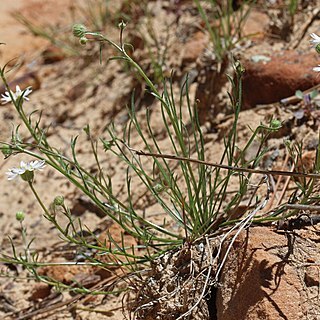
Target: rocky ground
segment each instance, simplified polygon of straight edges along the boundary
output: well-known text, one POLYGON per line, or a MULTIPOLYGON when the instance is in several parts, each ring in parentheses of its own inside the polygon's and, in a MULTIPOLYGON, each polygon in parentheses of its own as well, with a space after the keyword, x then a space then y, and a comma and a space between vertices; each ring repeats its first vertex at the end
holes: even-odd
MULTIPOLYGON (((29 102, 25 103, 26 111, 42 110, 42 126, 50 126, 49 141, 60 148, 65 154, 70 154, 70 138, 79 135, 78 150, 79 157, 86 167, 94 170, 95 163, 83 131, 84 126, 89 124, 95 137, 106 136, 105 128, 112 120, 120 133, 127 119, 126 106, 135 89, 139 117, 144 120, 144 108, 154 105, 151 121, 165 151, 169 142, 163 132, 155 102, 146 95, 144 86, 118 62, 105 63, 113 51, 104 47, 102 64, 99 63, 98 48, 94 45, 80 47, 70 33, 73 22, 84 21, 87 10, 79 10, 79 2, 5 0, 1 2, 0 19, 0 41, 7 44, 0 46, 0 66, 17 57, 9 66, 20 65, 7 74, 8 80, 24 88, 31 85, 33 89, 29 102), (56 33, 54 39, 63 39, 63 44, 33 35, 10 15, 14 10, 26 17, 34 24, 52 28, 47 31, 56 33)), ((307 91, 319 85, 319 75, 311 69, 319 64, 317 53, 309 47, 309 33, 320 33, 320 6, 316 1, 302 1, 293 22, 285 14, 283 1, 258 1, 251 11, 243 30, 244 40, 235 47, 232 54, 244 64, 246 70, 243 81, 244 102, 239 121, 238 143, 242 147, 250 135, 250 129, 275 117, 283 122, 283 127, 268 140, 269 152, 262 165, 262 169, 291 170, 291 162, 286 160, 285 140, 303 142, 302 170, 312 171, 318 143, 319 108, 318 102, 295 98, 296 90, 307 91)), ((238 237, 233 245, 219 280, 220 286, 212 290, 206 319, 320 319, 319 286, 319 228, 314 217, 312 224, 299 221, 291 228, 277 225, 253 226, 238 237)), ((214 64, 208 35, 192 1, 148 1, 148 16, 137 1, 123 1, 111 6, 104 33, 118 41, 117 23, 120 7, 123 17, 130 17, 126 35, 135 48, 134 56, 156 81, 157 75, 153 68, 149 47, 164 58, 163 71, 168 77, 174 69, 174 88, 176 92, 188 72, 194 79, 190 87, 191 99, 198 100, 205 138, 207 161, 217 162, 223 151, 223 140, 233 121, 227 93, 230 89, 226 77, 213 80, 211 76, 214 64)), ((0 277, 0 317, 10 319, 123 319, 122 306, 129 302, 122 295, 89 297, 58 292, 49 286, 26 278, 26 271, 19 267, 9 270, 13 278, 0 277)), ((33 245, 45 262, 74 261, 75 255, 74 248, 66 246, 59 240, 57 232, 42 215, 40 206, 21 180, 6 181, 5 172, 27 157, 20 155, 0 161, 0 245, 2 254, 10 251, 9 235, 20 249, 22 245, 20 226, 15 217, 16 212, 22 210, 26 213, 25 223, 28 239, 35 238, 33 245)), ((68 182, 49 167, 36 177, 35 186, 47 205, 58 195, 63 195, 74 216, 81 218, 83 224, 105 237, 108 230, 121 242, 119 228, 103 217, 99 211, 68 182)), ((85 267, 60 266, 43 268, 42 273, 66 284, 85 279, 91 287, 106 288, 116 272, 112 273, 85 267)), ((102 154, 103 164, 112 177, 120 198, 127 199, 123 190, 125 167, 117 158, 102 154)), ((159 208, 152 200, 145 197, 140 183, 134 185, 137 210, 143 210, 155 223, 163 221, 159 208)), ((11 136, 12 124, 20 124, 11 104, 0 105, 0 141, 8 141, 11 136)), ((286 184, 284 177, 274 191, 265 212, 287 200, 293 190, 294 182, 286 184), (286 191, 281 201, 281 190, 286 191)), ((296 214, 316 217, 315 213, 307 210, 296 214)), ((154 319, 155 310, 144 314, 145 319, 154 319)), ((141 148, 135 135, 131 141, 136 149, 141 148)), ((137 242, 128 235, 125 240, 131 245, 137 242)), ((167 315, 156 319, 176 319, 175 315, 167 315)), ((226 66, 223 73, 232 73, 230 66, 226 66)), ((8 266, 0 265, 2 272, 8 272, 8 266)), ((257 151, 248 149, 248 158, 257 151)), ((259 181, 260 177, 254 177, 253 182, 259 181)), ((317 200, 316 190, 312 196, 317 200)), ((200 319, 193 315, 189 319, 200 319)))

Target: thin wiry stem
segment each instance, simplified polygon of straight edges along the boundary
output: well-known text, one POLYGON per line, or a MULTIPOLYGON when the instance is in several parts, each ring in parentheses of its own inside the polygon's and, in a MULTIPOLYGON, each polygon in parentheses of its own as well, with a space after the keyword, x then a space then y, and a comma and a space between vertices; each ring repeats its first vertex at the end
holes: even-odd
POLYGON ((179 156, 170 154, 163 154, 151 153, 131 148, 131 150, 137 154, 142 156, 159 158, 190 162, 201 164, 222 169, 231 170, 239 172, 243 172, 254 173, 279 176, 303 177, 308 178, 315 178, 320 179, 320 174, 313 173, 295 172, 288 171, 272 170, 265 170, 246 168, 232 166, 214 163, 197 159, 184 157, 179 156))

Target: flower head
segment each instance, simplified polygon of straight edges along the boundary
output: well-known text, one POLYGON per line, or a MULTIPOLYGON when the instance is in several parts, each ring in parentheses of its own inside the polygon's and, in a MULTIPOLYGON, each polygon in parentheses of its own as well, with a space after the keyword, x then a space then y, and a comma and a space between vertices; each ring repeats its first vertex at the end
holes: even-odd
POLYGON ((54 199, 53 204, 54 202, 54 205, 58 206, 62 206, 64 203, 64 197, 62 196, 56 196, 54 199))
POLYGON ((78 38, 80 38, 84 37, 87 31, 87 29, 84 25, 80 24, 74 24, 72 28, 73 35, 78 38))
POLYGON ((20 167, 16 168, 8 169, 10 170, 6 173, 8 176, 8 180, 12 180, 19 176, 20 175, 23 180, 28 181, 32 181, 34 175, 34 171, 37 170, 42 170, 45 166, 45 162, 44 160, 38 161, 40 160, 35 160, 26 163, 23 161, 20 162, 20 167))
POLYGON ((24 212, 23 211, 19 211, 17 212, 16 213, 16 220, 20 222, 22 222, 24 220, 25 216, 24 212))
POLYGON ((2 104, 5 104, 9 102, 13 102, 12 99, 13 98, 14 102, 15 101, 21 97, 26 100, 29 100, 29 98, 27 97, 32 91, 31 87, 29 87, 24 91, 23 92, 17 84, 16 88, 16 92, 14 92, 10 90, 11 94, 6 90, 5 94, 0 95, 2 96, 1 101, 2 99, 2 104), (11 99, 11 95, 12 95, 12 97, 11 99))
POLYGON ((320 72, 320 65, 317 66, 319 67, 314 67, 313 70, 317 72, 320 72))
POLYGON ((311 41, 310 39, 310 42, 314 47, 318 45, 320 42, 320 36, 316 35, 318 34, 312 33, 310 35, 312 39, 311 41))

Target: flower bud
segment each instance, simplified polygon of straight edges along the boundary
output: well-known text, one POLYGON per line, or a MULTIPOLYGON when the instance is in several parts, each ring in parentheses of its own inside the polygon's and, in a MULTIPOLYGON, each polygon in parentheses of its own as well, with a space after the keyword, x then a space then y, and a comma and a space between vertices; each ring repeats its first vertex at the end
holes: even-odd
POLYGON ((17 212, 16 213, 16 220, 20 222, 22 222, 24 220, 25 216, 24 212, 23 211, 19 211, 17 212))
POLYGON ((13 152, 11 147, 7 145, 3 145, 5 146, 1 147, 1 151, 5 157, 7 157, 11 155, 12 153, 13 152))
POLYGON ((64 203, 64 197, 62 196, 56 196, 53 202, 55 206, 62 206, 64 203))
POLYGON ((118 25, 119 28, 123 30, 126 26, 126 23, 122 20, 118 25))
POLYGON ((88 39, 84 36, 80 38, 79 41, 81 45, 85 46, 88 41, 88 39))
POLYGON ((87 29, 84 25, 80 24, 75 24, 74 26, 73 24, 72 31, 74 36, 78 38, 80 38, 84 37, 87 31, 87 29))
POLYGON ((158 183, 154 186, 154 190, 158 193, 160 193, 165 190, 165 188, 162 184, 158 183))
POLYGON ((273 119, 270 124, 270 127, 273 129, 279 129, 281 126, 281 121, 276 119, 273 119))
POLYGON ((244 74, 245 70, 244 66, 243 66, 239 60, 238 59, 235 63, 235 66, 237 74, 241 76, 242 75, 244 74))

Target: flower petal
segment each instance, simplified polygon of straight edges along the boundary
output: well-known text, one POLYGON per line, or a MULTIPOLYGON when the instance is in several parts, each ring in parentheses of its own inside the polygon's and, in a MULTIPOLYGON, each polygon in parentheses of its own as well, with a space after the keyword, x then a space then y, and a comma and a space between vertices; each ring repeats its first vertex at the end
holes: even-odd
POLYGON ((1 100, 3 101, 2 104, 15 101, 22 96, 23 98, 24 99, 28 101, 27 95, 29 95, 32 91, 31 87, 27 87, 23 92, 17 84, 16 88, 16 92, 14 92, 10 90, 10 92, 6 91, 5 93, 0 96, 2 96, 1 100), (11 96, 10 94, 11 92, 11 96))
POLYGON ((318 34, 312 33, 310 35, 312 39, 311 41, 310 39, 310 43, 316 46, 316 45, 320 43, 320 36, 316 35, 318 34))
POLYGON ((42 161, 37 160, 30 162, 30 163, 34 170, 42 170, 45 166, 45 160, 40 160, 42 161))
POLYGON ((319 67, 314 67, 313 70, 317 72, 320 72, 320 65, 317 66, 319 67))
MULTIPOLYGON (((20 163, 20 167, 16 168, 9 169, 9 171, 5 173, 8 175, 8 180, 12 180, 18 176, 21 175, 24 180, 28 181, 24 175, 25 174, 27 174, 27 172, 32 172, 36 170, 41 170, 46 166, 45 164, 45 160, 36 160, 28 162, 21 161, 20 163)), ((32 174, 32 179, 33 177, 33 172, 32 174)))
POLYGON ((6 173, 8 177, 7 178, 8 180, 12 180, 16 178, 18 175, 18 174, 10 170, 11 171, 6 172, 6 173))

